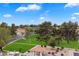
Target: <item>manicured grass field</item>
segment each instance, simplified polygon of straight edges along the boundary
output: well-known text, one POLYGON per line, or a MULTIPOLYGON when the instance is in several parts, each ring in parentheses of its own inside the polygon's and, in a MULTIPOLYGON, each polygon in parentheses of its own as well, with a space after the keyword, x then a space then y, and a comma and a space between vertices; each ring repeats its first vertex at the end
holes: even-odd
POLYGON ((22 39, 14 42, 4 47, 4 50, 9 51, 16 51, 25 52, 32 48, 33 47, 37 45, 46 45, 46 43, 42 41, 39 41, 35 38, 39 35, 31 35, 25 39, 22 39))
MULTIPOLYGON (((30 51, 28 50, 35 46, 38 45, 48 45, 46 43, 42 41, 38 41, 36 37, 39 35, 31 35, 27 37, 27 38, 16 41, 4 47, 3 49, 7 51, 18 51, 23 52, 30 51)), ((66 40, 64 40, 62 41, 61 42, 58 46, 60 47, 69 48, 79 49, 79 45, 78 41, 70 41, 69 45, 66 40)))

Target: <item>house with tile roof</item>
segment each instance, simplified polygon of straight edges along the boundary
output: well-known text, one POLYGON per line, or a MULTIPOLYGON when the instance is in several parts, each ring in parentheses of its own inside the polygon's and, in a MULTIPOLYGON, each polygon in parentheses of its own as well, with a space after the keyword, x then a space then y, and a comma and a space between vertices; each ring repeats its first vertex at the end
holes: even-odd
POLYGON ((24 28, 17 28, 16 31, 15 31, 18 38, 23 38, 26 34, 26 29, 24 28))

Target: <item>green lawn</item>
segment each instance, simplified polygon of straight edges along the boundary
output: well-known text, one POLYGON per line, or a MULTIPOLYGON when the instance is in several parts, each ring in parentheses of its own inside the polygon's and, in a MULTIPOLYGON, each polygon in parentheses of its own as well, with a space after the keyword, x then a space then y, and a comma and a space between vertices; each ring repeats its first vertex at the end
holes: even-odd
POLYGON ((61 42, 58 46, 62 47, 69 48, 79 49, 79 42, 77 41, 70 41, 68 45, 67 41, 64 40, 62 41, 61 42))
MULTIPOLYGON (((35 38, 39 35, 31 35, 25 39, 22 39, 14 42, 4 47, 3 49, 7 51, 16 51, 25 52, 32 48, 33 47, 37 45, 48 45, 46 43, 42 41, 39 41, 35 38)), ((69 45, 67 42, 67 41, 64 40, 62 41, 61 42, 58 46, 60 47, 69 48, 79 49, 79 45, 78 41, 70 41, 69 45)))
POLYGON ((46 45, 46 43, 42 41, 39 41, 35 38, 39 35, 32 35, 28 37, 29 38, 19 40, 12 43, 4 47, 4 50, 9 51, 18 51, 25 52, 32 48, 33 47, 37 45, 46 45))

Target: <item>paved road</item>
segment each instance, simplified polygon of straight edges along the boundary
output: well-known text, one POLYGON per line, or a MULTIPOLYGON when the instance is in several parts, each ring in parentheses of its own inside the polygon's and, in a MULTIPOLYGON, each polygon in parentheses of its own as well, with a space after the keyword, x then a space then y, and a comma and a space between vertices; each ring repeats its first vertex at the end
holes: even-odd
POLYGON ((18 35, 14 35, 7 43, 7 44, 16 40, 22 39, 23 37, 18 35))
POLYGON ((7 45, 8 45, 14 42, 23 38, 22 36, 16 35, 12 37, 3 48, 7 45))

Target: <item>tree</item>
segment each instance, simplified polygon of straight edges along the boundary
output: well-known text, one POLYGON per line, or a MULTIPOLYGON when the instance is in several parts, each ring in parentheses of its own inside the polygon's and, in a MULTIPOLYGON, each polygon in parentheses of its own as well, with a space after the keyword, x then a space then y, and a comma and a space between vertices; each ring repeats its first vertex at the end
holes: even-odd
POLYGON ((39 25, 39 29, 35 32, 40 35, 39 38, 41 40, 48 41, 46 40, 50 39, 50 37, 52 33, 52 26, 51 22, 46 22, 48 21, 43 22, 43 23, 39 25))
POLYGON ((39 33, 41 35, 50 34, 52 31, 52 26, 51 22, 46 22, 45 20, 45 22, 39 25, 39 28, 37 33, 39 33))
POLYGON ((24 28, 24 24, 23 26, 22 24, 18 27, 23 28, 24 28))
POLYGON ((10 31, 11 29, 11 35, 15 35, 16 33, 15 34, 16 29, 16 25, 14 24, 12 24, 11 27, 10 31))
POLYGON ((56 39, 55 41, 55 37, 52 37, 52 35, 48 42, 48 45, 52 46, 54 48, 57 44, 56 39))
POLYGON ((1 27, 7 27, 7 23, 3 22, 2 21, 1 27))
POLYGON ((58 35, 59 36, 55 36, 55 38, 54 38, 58 46, 62 40, 62 37, 58 35))
POLYGON ((59 27, 61 27, 56 24, 54 24, 53 27, 53 36, 57 36, 60 35, 60 30, 59 27))
POLYGON ((69 40, 72 40, 74 37, 74 41, 76 37, 76 31, 78 24, 76 22, 74 23, 70 21, 68 23, 64 22, 60 27, 61 32, 61 36, 64 36, 69 44, 69 40))
POLYGON ((7 45, 7 43, 11 38, 10 32, 8 28, 6 28, 0 27, 0 48, 4 46, 6 43, 7 45))
POLYGON ((37 27, 37 25, 35 25, 31 24, 30 27, 37 27))

